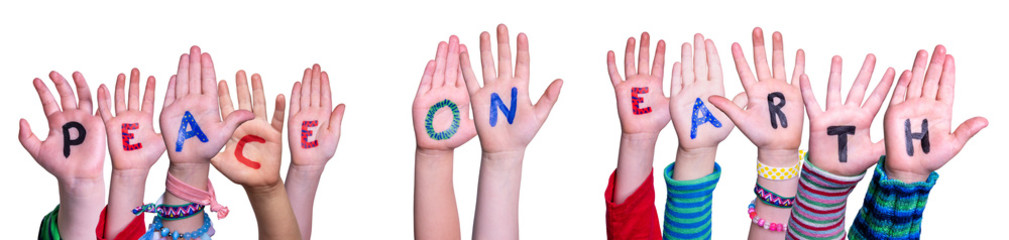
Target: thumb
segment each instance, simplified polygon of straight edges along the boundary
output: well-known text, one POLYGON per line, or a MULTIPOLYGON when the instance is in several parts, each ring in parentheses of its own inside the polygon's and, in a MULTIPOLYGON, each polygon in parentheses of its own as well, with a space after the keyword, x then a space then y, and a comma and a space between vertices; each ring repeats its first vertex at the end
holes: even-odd
POLYGON ((536 115, 539 117, 540 121, 545 122, 557 100, 559 96, 561 88, 563 84, 563 80, 557 79, 551 83, 537 102, 534 107, 536 115))
POLYGON ((957 151, 958 151, 964 147, 967 141, 975 135, 981 130, 988 126, 988 121, 983 117, 974 117, 960 124, 953 134, 956 140, 955 144, 957 151))
POLYGON ((333 111, 331 114, 328 128, 332 131, 338 131, 341 129, 343 117, 344 117, 345 109, 346 109, 345 104, 339 104, 333 111))
POLYGON ((26 120, 22 118, 19 124, 20 125, 19 132, 19 139, 24 148, 28 151, 31 156, 37 160, 38 160, 38 155, 40 152, 42 142, 35 136, 26 120))
POLYGON ((744 110, 731 101, 721 96, 710 96, 708 99, 710 103, 723 112, 730 118, 730 120, 739 125, 739 122, 745 118, 745 114, 744 110))
POLYGON ((234 132, 238 126, 247 121, 254 119, 254 115, 251 111, 245 110, 236 110, 227 115, 224 120, 222 127, 222 132, 220 130, 221 138, 226 139, 230 137, 234 132))
POLYGON ((745 92, 739 92, 732 100, 732 102, 737 106, 741 108, 743 108, 747 105, 748 101, 748 98, 745 92))

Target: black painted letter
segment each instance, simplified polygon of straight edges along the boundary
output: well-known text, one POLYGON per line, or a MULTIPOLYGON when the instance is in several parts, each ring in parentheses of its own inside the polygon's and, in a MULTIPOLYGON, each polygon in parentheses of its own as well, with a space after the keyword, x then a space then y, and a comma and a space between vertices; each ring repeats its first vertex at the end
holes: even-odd
POLYGON ((776 115, 780 122, 782 127, 787 129, 788 125, 787 120, 785 114, 780 109, 785 106, 786 102, 784 96, 781 92, 774 92, 767 95, 767 99, 769 107, 770 119, 771 125, 774 129, 778 129, 778 124, 776 120, 776 115), (776 98, 780 99, 779 104, 774 104, 774 99, 776 98))
POLYGON ((70 145, 79 145, 83 143, 86 136, 86 131, 83 125, 77 122, 68 122, 62 126, 62 132, 64 136, 64 144, 63 153, 65 157, 69 157, 70 153, 70 145), (73 128, 77 130, 78 134, 77 138, 74 139, 70 139, 70 129, 73 128))
POLYGON ((925 154, 929 153, 930 149, 929 137, 928 128, 928 119, 923 119, 921 126, 921 132, 915 133, 911 132, 910 121, 909 119, 905 119, 905 135, 906 151, 909 156, 913 156, 914 150, 912 144, 912 139, 916 139, 920 140, 920 144, 922 149, 925 154))
POLYGON ((829 126, 827 129, 827 135, 838 135, 838 153, 840 162, 847 162, 847 135, 854 135, 856 128, 855 126, 829 126))

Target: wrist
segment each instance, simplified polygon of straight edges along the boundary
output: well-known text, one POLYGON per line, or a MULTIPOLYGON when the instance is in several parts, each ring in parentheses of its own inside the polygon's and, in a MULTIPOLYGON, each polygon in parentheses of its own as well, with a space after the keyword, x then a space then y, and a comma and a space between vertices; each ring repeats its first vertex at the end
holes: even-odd
POLYGON ((58 179, 59 190, 62 197, 73 199, 85 199, 97 196, 102 199, 104 199, 104 192, 105 188, 104 179, 77 178, 75 179, 58 179))
POLYGON ((623 132, 621 135, 621 141, 630 142, 628 143, 646 144, 651 143, 651 145, 654 145, 658 138, 659 133, 651 133, 647 132, 639 133, 631 133, 623 132))
POLYGON ((776 167, 792 166, 799 161, 799 156, 798 149, 758 149, 758 161, 764 164, 776 167))
POLYGON ((207 186, 210 164, 209 163, 171 163, 169 166, 168 173, 183 182, 198 189, 206 191, 207 190, 207 186))
POLYGON ((898 180, 904 183, 908 183, 923 182, 927 181, 931 173, 919 173, 912 171, 895 170, 888 165, 884 167, 886 173, 889 178, 898 180))
POLYGON ((142 182, 146 180, 150 169, 113 169, 112 172, 111 178, 120 180, 133 182, 134 181, 138 181, 142 182))
POLYGON ((416 150, 417 160, 426 159, 443 159, 447 157, 450 158, 454 155, 454 150, 450 149, 447 150, 443 149, 427 149, 418 147, 416 150))
POLYGON ((243 187, 247 193, 251 197, 249 198, 256 197, 260 197, 275 196, 281 193, 286 193, 284 185, 282 181, 278 181, 278 182, 270 184, 265 185, 253 186, 249 186, 243 185, 243 187))
POLYGON ((717 147, 703 148, 683 148, 681 145, 677 150, 675 165, 673 167, 673 180, 681 181, 698 179, 713 173, 714 169, 715 156, 717 151, 717 147))

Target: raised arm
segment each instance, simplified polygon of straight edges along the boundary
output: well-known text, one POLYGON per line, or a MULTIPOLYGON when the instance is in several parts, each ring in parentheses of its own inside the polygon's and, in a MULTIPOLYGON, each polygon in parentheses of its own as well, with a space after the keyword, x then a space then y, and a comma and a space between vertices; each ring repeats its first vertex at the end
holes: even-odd
POLYGON ((495 67, 492 55, 490 34, 484 31, 480 37, 480 46, 484 85, 481 87, 471 67, 468 52, 465 46, 461 46, 461 57, 463 74, 473 108, 476 127, 483 150, 473 235, 474 239, 518 239, 518 205, 522 163, 525 149, 546 120, 560 92, 562 81, 558 79, 551 83, 536 105, 532 104, 528 93, 529 77, 529 46, 527 36, 521 32, 517 38, 517 65, 514 69, 510 51, 509 36, 506 26, 502 24, 497 27, 498 57, 498 66, 495 67))

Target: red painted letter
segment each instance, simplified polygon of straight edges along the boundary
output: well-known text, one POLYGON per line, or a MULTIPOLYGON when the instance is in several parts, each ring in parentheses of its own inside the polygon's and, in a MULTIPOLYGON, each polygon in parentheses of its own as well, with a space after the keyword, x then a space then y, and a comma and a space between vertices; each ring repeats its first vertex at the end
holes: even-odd
POLYGON ((252 135, 247 135, 241 138, 235 150, 235 155, 238 161, 254 169, 258 169, 262 166, 260 163, 253 161, 245 157, 242 152, 246 143, 251 142, 265 143, 264 139, 258 136, 252 135))
POLYGON ((139 128, 139 123, 123 123, 121 128, 122 132, 122 139, 123 149, 126 151, 131 151, 143 148, 141 143, 131 144, 129 140, 134 138, 134 134, 129 132, 129 130, 135 130, 139 128))
POLYGON ((313 135, 313 131, 309 130, 310 127, 317 127, 318 123, 317 119, 312 121, 303 121, 301 129, 301 147, 305 149, 316 147, 318 144, 317 139, 310 142, 308 141, 308 137, 313 135))

